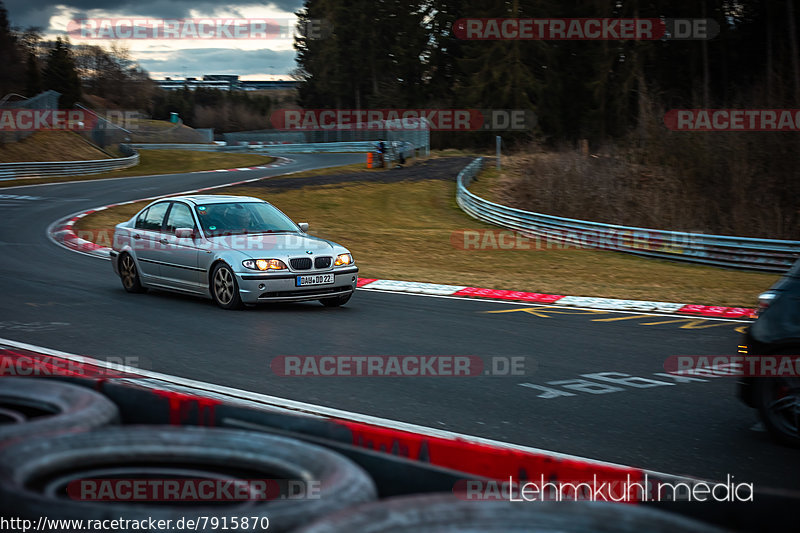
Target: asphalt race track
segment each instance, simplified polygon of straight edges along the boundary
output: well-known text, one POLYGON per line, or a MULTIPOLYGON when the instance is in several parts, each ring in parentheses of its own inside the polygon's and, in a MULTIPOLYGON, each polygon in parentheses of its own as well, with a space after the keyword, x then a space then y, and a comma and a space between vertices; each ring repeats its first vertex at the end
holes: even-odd
POLYGON ((664 361, 671 355, 734 354, 742 322, 541 308, 535 306, 360 290, 346 307, 328 309, 315 302, 266 306, 239 312, 222 311, 207 300, 161 292, 133 295, 124 292, 108 261, 68 251, 49 240, 45 231, 53 221, 84 209, 149 196, 316 167, 361 161, 362 154, 291 155, 295 162, 280 168, 230 173, 195 173, 12 188, 0 191, 0 337, 92 357, 138 356, 150 370, 370 415, 669 473, 755 483, 755 487, 800 487, 800 452, 773 444, 757 426, 754 412, 737 402, 731 378, 711 378, 680 382, 664 373, 664 361), (275 376, 269 362, 279 355, 461 355, 525 357, 526 376, 503 377, 355 378, 296 378, 275 376), (644 378, 621 384, 607 381, 621 376, 609 372, 644 378))

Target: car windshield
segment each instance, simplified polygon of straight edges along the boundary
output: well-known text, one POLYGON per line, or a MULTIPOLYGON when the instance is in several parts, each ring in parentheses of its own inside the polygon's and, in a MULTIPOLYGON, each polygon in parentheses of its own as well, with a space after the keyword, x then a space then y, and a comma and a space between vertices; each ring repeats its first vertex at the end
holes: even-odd
POLYGON ((229 203, 214 203, 199 205, 195 208, 203 230, 206 235, 211 236, 245 234, 299 232, 298 227, 283 213, 268 203, 256 202, 231 202, 229 203))

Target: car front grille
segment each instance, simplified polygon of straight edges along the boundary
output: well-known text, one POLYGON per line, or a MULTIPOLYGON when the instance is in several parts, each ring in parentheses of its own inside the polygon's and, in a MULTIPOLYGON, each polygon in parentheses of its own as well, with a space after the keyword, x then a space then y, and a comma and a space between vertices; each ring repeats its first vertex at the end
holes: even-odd
POLYGON ((314 263, 315 269, 326 269, 331 266, 332 258, 330 257, 316 257, 314 263))
POLYGON ((307 270, 311 269, 312 265, 312 259, 304 257, 302 258, 296 258, 290 259, 290 266, 295 270, 307 270))

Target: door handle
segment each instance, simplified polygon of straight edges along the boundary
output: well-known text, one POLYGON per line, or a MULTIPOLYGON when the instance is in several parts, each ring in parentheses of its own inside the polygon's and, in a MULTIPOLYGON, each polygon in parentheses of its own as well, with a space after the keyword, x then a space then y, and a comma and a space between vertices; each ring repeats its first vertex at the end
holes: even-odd
POLYGON ((162 238, 158 241, 162 244, 168 244, 168 240, 166 238, 162 238))
POLYGON ((134 233, 133 238, 139 240, 137 239, 141 239, 141 235, 139 234, 135 234, 134 233))

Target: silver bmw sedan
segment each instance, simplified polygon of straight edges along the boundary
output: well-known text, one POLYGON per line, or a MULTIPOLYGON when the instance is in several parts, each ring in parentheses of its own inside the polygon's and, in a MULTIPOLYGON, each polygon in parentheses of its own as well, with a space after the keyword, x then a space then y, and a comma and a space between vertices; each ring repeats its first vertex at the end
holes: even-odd
POLYGON ((233 309, 261 302, 319 300, 324 306, 341 306, 351 298, 357 285, 358 270, 349 251, 336 243, 307 234, 308 223, 296 224, 276 207, 258 198, 226 195, 188 195, 161 199, 153 202, 127 221, 116 226, 112 253, 112 264, 126 291, 137 293, 152 288, 180 291, 210 297, 222 308, 233 309))

